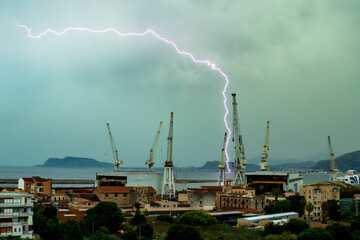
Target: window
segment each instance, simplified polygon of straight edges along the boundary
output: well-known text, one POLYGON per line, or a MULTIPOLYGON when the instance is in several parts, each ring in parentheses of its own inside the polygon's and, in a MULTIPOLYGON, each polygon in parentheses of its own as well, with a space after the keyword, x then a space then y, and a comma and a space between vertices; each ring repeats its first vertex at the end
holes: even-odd
POLYGON ((116 197, 119 195, 117 193, 113 195, 116 197))
POLYGON ((105 194, 105 197, 108 197, 108 194, 105 194))

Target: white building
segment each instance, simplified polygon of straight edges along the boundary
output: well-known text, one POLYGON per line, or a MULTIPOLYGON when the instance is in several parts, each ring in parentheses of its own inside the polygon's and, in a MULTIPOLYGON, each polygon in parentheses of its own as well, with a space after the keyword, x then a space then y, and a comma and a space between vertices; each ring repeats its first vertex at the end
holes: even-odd
POLYGON ((27 237, 32 238, 33 230, 32 232, 33 218, 33 210, 32 212, 33 203, 31 199, 32 195, 31 194, 16 192, 0 192, 0 237, 12 236, 27 237))

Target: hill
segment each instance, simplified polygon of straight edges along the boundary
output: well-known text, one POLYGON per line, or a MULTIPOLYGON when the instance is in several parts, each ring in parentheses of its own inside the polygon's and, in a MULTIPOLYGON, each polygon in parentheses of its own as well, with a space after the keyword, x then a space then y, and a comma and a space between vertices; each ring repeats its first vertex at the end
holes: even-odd
MULTIPOLYGON (((360 171, 360 150, 356 151, 344 154, 336 158, 335 159, 335 164, 336 168, 342 171, 345 171, 351 168, 356 169, 354 170, 360 171)), ((330 161, 328 160, 321 160, 316 164, 314 168, 317 169, 323 169, 327 170, 330 169, 330 161)))
POLYGON ((46 160, 46 162, 42 165, 36 165, 36 167, 48 167, 67 168, 90 168, 94 167, 101 168, 112 168, 113 164, 110 163, 100 162, 94 159, 86 158, 74 157, 70 157, 68 156, 62 159, 58 158, 50 158, 46 160))

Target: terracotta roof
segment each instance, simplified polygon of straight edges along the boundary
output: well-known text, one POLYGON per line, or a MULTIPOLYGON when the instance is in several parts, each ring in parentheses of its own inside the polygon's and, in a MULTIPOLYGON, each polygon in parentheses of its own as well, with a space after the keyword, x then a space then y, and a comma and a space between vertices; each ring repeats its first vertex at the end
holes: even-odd
POLYGON ((38 177, 34 177, 30 178, 27 177, 23 177, 21 178, 25 181, 29 181, 34 182, 34 181, 39 182, 43 182, 48 181, 50 180, 51 182, 51 179, 47 179, 38 177))
POLYGON ((149 186, 147 187, 150 193, 156 193, 156 190, 151 186, 149 186))
POLYGON ((130 191, 131 187, 119 186, 98 186, 97 189, 99 189, 100 192, 115 193, 130 193, 130 191))
POLYGON ((201 186, 201 188, 211 191, 222 191, 223 187, 221 186, 201 186))

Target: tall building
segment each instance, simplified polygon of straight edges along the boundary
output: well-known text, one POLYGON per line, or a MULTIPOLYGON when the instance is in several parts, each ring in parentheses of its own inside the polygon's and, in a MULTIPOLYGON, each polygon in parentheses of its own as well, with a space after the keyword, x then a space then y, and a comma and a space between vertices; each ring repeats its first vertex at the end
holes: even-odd
POLYGON ((18 236, 23 238, 27 237, 32 238, 33 213, 32 209, 33 205, 32 199, 32 194, 23 193, 17 192, 0 192, 0 237, 13 236, 18 236))
POLYGON ((321 204, 329 200, 335 200, 339 201, 340 199, 340 186, 334 182, 331 182, 321 181, 316 183, 309 185, 304 186, 300 191, 300 195, 305 197, 306 202, 310 202, 313 204, 314 208, 312 212, 310 212, 310 216, 305 210, 305 217, 310 219, 312 220, 316 220, 320 221, 322 217, 322 213, 321 204))

